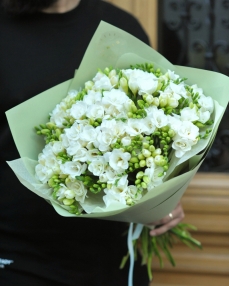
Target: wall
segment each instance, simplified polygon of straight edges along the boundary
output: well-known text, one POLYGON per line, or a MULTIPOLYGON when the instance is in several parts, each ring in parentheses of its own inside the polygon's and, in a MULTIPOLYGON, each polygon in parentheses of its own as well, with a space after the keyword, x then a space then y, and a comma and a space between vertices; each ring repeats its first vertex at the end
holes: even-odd
POLYGON ((157 49, 157 0, 105 0, 129 12, 135 16, 139 21, 140 22, 147 33, 150 39, 151 44, 154 49, 157 49))

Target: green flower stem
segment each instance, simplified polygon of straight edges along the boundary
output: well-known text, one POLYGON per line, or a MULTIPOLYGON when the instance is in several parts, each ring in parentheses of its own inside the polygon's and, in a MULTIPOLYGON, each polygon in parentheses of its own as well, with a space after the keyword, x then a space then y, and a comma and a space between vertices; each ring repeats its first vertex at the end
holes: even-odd
MULTIPOLYGON (((172 266, 175 266, 175 261, 170 251, 171 248, 173 248, 173 245, 179 241, 183 243, 192 249, 196 247, 202 249, 201 243, 197 240, 193 238, 189 232, 189 230, 196 230, 196 227, 189 224, 181 223, 176 226, 167 232, 159 236, 150 237, 149 232, 149 227, 144 227, 138 239, 133 241, 134 250, 136 255, 135 260, 137 259, 137 248, 141 254, 142 258, 142 264, 146 265, 149 281, 151 281, 153 277, 152 268, 152 264, 153 256, 155 256, 159 259, 160 267, 163 268, 163 262, 161 252, 163 252, 168 260, 172 266)), ((121 270, 125 265, 129 257, 129 252, 127 255, 123 257, 120 267, 121 270)))

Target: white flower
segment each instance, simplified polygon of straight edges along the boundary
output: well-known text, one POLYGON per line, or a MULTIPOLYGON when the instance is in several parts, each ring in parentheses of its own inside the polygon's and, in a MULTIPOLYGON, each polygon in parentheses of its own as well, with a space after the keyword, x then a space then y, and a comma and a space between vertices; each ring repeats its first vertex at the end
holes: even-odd
MULTIPOLYGON (((85 198, 87 193, 87 189, 84 186, 82 182, 72 178, 68 179, 70 180, 66 180, 66 184, 67 188, 73 192, 74 192, 74 196, 75 200, 81 202, 79 203, 84 203, 85 198)), ((69 194, 69 193, 70 192, 66 193, 69 194)))
POLYGON ((68 140, 69 145, 71 141, 77 141, 79 139, 79 135, 82 129, 82 125, 81 125, 76 122, 77 123, 75 123, 69 128, 65 128, 65 134, 68 140))
POLYGON ((93 142, 95 147, 99 149, 100 151, 104 152, 109 150, 112 143, 116 142, 116 138, 114 136, 113 130, 103 127, 98 127, 97 130, 98 130, 98 134, 96 139, 97 140, 93 142))
POLYGON ((181 124, 182 126, 182 121, 180 120, 180 116, 176 115, 178 116, 169 116, 171 115, 167 116, 168 122, 168 124, 172 130, 177 133, 180 128, 181 124))
POLYGON ((75 119, 80 119, 84 116, 86 115, 87 109, 87 105, 82 101, 77 101, 76 103, 72 105, 71 109, 69 109, 69 114, 75 119))
POLYGON ((77 141, 70 141, 69 145, 66 149, 67 153, 69 156, 73 156, 77 153, 80 148, 82 148, 81 144, 77 141))
POLYGON ((176 84, 172 82, 171 81, 167 87, 166 86, 165 92, 173 93, 176 99, 177 98, 180 96, 186 98, 188 97, 183 82, 179 84, 176 84))
POLYGON ((99 176, 99 180, 102 182, 107 182, 109 184, 115 184, 115 181, 119 178, 116 175, 115 169, 114 171, 109 165, 107 166, 106 167, 105 172, 99 176))
POLYGON ((161 109, 159 109, 155 106, 153 106, 147 109, 147 114, 150 118, 151 117, 152 122, 157 128, 161 128, 167 125, 168 123, 168 117, 165 115, 163 110, 161 109))
POLYGON ((143 119, 142 120, 143 123, 145 127, 144 134, 149 135, 153 133, 155 131, 156 127, 155 123, 154 122, 150 116, 148 116, 143 119))
POLYGON ((122 172, 128 168, 128 161, 130 160, 131 156, 128 152, 125 152, 121 149, 115 149, 111 152, 109 152, 104 155, 105 159, 109 162, 109 164, 114 170, 118 172, 122 172))
POLYGON ((193 141, 186 138, 178 137, 177 136, 172 145, 172 147, 175 151, 175 155, 177 158, 181 158, 186 152, 191 150, 191 148, 193 145, 194 144, 193 141))
POLYGON ((202 94, 203 96, 203 89, 198 87, 195 83, 194 85, 191 85, 191 87, 193 90, 194 94, 197 93, 201 96, 202 94))
POLYGON ((175 74, 175 72, 168 69, 167 73, 169 78, 172 80, 175 80, 179 78, 179 75, 175 74))
POLYGON ((119 203, 123 205, 126 205, 126 201, 125 196, 126 196, 125 192, 120 192, 120 189, 119 189, 114 186, 113 185, 111 189, 105 189, 104 192, 107 195, 103 196, 103 199, 106 206, 107 207, 108 207, 114 203, 119 203))
POLYGON ((51 178, 54 173, 52 169, 51 168, 47 168, 47 167, 41 164, 37 164, 35 168, 36 177, 44 184, 46 184, 50 178, 51 178))
POLYGON ((197 113, 199 118, 198 121, 202 122, 200 123, 205 123, 210 119, 211 113, 207 110, 205 110, 202 106, 198 111, 197 113))
POLYGON ((67 118, 67 112, 66 114, 67 107, 65 103, 63 102, 59 103, 61 104, 57 104, 53 111, 50 114, 50 122, 51 122, 55 123, 57 127, 62 128, 64 127, 63 123, 66 121, 65 118, 66 116, 67 118))
POLYGON ((199 136, 199 128, 196 126, 191 122, 187 121, 183 121, 179 128, 178 132, 177 132, 180 137, 188 139, 194 141, 192 142, 196 141, 197 136, 199 136))
POLYGON ((143 119, 128 119, 125 131, 130 136, 135 136, 139 135, 144 132, 147 132, 147 126, 145 124, 145 120, 143 119))
POLYGON ((154 74, 142 71, 142 70, 135 69, 131 70, 129 69, 127 70, 122 70, 123 74, 128 78, 128 85, 131 91, 135 94, 139 91, 139 94, 151 94, 156 91, 158 84, 158 80, 156 76, 154 74))
POLYGON ((70 175, 72 177, 79 176, 85 171, 87 166, 86 164, 82 164, 79 162, 73 162, 69 161, 71 162, 67 162, 61 165, 60 168, 63 174, 70 175))
POLYGON ((145 93, 149 94, 153 94, 156 90, 158 85, 158 81, 157 77, 153 74, 151 73, 147 73, 144 77, 140 78, 138 78, 137 82, 139 89, 139 94, 145 94, 145 93))
POLYGON ((101 101, 102 97, 102 93, 100 91, 88 90, 87 94, 84 96, 83 101, 86 105, 90 106, 101 101))
POLYGON ((95 158, 90 164, 89 163, 88 170, 93 173, 94 176, 99 176, 103 173, 105 169, 106 163, 103 157, 99 157, 95 158))
POLYGON ((119 120, 117 121, 114 119, 110 119, 112 120, 103 120, 102 125, 101 123, 101 128, 104 128, 112 130, 113 134, 114 139, 115 138, 118 138, 122 136, 125 132, 125 130, 126 124, 119 120))
POLYGON ((199 105, 204 109, 202 110, 209 111, 211 114, 213 111, 214 107, 214 103, 212 98, 211 97, 207 97, 203 95, 202 94, 198 100, 199 105))
POLYGON ((72 159, 73 163, 75 161, 86 162, 87 160, 87 156, 88 158, 87 152, 88 152, 86 148, 79 147, 75 152, 72 159))
POLYGON ((123 91, 116 89, 112 89, 112 90, 103 92, 104 97, 102 99, 102 105, 103 105, 106 112, 107 114, 109 109, 112 106, 120 112, 123 110, 124 110, 124 104, 128 101, 129 103, 129 99, 128 97, 123 91))
POLYGON ((139 192, 138 191, 137 187, 134 185, 129 185, 127 188, 126 195, 127 193, 127 199, 126 197, 127 204, 130 199, 130 202, 135 203, 141 199, 142 198, 142 194, 139 192))
POLYGON ((94 90, 98 91, 105 90, 111 90, 112 88, 112 86, 110 80, 105 74, 97 73, 95 77, 93 78, 94 84, 94 90))
POLYGON ((182 109, 180 113, 181 113, 180 119, 183 121, 189 121, 193 122, 199 119, 199 117, 197 113, 196 108, 194 108, 186 107, 182 109))
POLYGON ((89 106, 87 110, 86 115, 89 118, 95 119, 102 118, 103 118, 105 113, 104 107, 99 104, 94 104, 90 106, 89 106))
POLYGON ((131 137, 130 136, 126 136, 121 139, 121 144, 122 142, 123 146, 129 146, 131 143, 131 137))
POLYGON ((64 147, 61 141, 56 141, 51 144, 52 146, 52 150, 55 155, 57 155, 59 153, 64 151, 64 147))
POLYGON ((92 126, 90 125, 88 125, 84 127, 83 126, 82 131, 79 136, 80 140, 81 140, 88 143, 96 141, 96 139, 98 135, 98 130, 92 126))

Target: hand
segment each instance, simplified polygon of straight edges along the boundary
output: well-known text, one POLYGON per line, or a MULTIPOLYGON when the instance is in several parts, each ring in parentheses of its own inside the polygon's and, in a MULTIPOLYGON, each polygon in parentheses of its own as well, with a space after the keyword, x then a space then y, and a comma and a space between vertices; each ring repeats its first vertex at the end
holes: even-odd
POLYGON ((158 221, 148 224, 147 226, 155 226, 160 225, 159 227, 151 230, 150 233, 151 236, 157 236, 162 234, 166 232, 170 229, 174 227, 180 222, 184 219, 184 212, 181 203, 179 202, 175 209, 169 214, 165 217, 158 221))

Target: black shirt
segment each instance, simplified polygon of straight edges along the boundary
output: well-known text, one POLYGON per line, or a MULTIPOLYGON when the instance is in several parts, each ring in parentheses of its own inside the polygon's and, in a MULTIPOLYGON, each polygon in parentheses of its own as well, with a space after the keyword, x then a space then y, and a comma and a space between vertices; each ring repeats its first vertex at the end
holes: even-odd
MULTIPOLYGON (((128 227, 126 223, 78 218, 64 218, 58 215, 48 203, 21 185, 5 161, 13 160, 19 157, 9 129, 5 114, 7 110, 43 91, 73 77, 75 69, 78 67, 90 40, 101 20, 105 21, 130 33, 147 43, 149 42, 145 33, 134 17, 110 4, 97 0, 81 0, 79 6, 72 11, 62 14, 52 14, 38 13, 31 15, 13 17, 6 14, 0 7, 0 91, 1 95, 0 112, 0 265, 4 258, 13 262, 0 269, 0 284, 4 286, 18 285, 29 286, 40 285, 75 285, 80 286, 127 285, 127 272, 117 270, 122 257, 127 252, 126 237, 122 234, 128 227)), ((147 275, 145 268, 140 277, 141 284, 135 278, 137 285, 144 285, 144 279, 147 275)))

